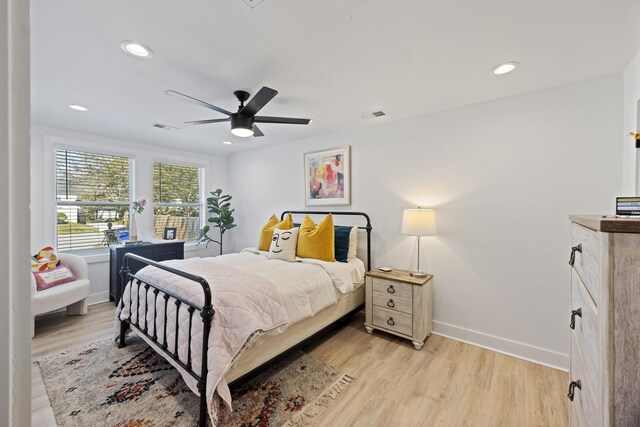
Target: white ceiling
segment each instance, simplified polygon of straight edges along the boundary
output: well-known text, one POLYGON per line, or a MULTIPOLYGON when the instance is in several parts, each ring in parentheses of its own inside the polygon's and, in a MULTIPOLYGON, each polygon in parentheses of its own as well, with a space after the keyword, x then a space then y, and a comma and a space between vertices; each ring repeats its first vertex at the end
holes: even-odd
POLYGON ((112 0, 108 1, 32 0, 32 99, 33 121, 66 129, 200 152, 230 153, 431 112, 620 72, 640 47, 638 27, 639 1, 633 0, 265 0, 252 10, 242 0, 112 0), (240 88, 255 93, 263 84, 281 92, 259 114, 312 118, 311 126, 261 124, 265 138, 234 138, 227 123, 198 126, 182 125, 183 121, 223 117, 217 113, 164 95, 164 90, 176 90, 233 111, 238 107, 232 92, 240 88), (124 39, 139 41, 151 47, 156 55, 147 61, 126 55, 118 45, 124 39), (514 73, 500 78, 489 72, 497 64, 514 60, 523 63, 514 73), (382 119, 364 120, 358 114, 382 108, 390 115, 382 119), (157 121, 180 127, 181 131, 171 132, 151 127, 157 121), (71 103, 85 105, 92 110, 82 113, 66 108, 71 103), (220 144, 224 139, 238 142, 230 146, 220 144))

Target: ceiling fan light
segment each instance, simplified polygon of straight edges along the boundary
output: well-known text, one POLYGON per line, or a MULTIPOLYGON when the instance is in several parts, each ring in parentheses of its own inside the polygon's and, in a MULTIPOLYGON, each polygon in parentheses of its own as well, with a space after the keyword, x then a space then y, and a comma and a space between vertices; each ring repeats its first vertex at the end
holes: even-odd
POLYGON ((235 135, 239 137, 249 137, 254 135, 254 132, 252 127, 243 126, 239 125, 235 125, 237 126, 232 127, 231 132, 235 135))

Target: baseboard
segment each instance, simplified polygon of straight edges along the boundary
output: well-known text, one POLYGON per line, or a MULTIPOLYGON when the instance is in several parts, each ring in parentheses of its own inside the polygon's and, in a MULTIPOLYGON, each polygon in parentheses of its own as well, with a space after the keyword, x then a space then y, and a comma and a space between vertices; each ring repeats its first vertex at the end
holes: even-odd
POLYGON ((107 291, 105 292, 101 292, 89 295, 87 298, 87 301, 88 305, 93 305, 109 301, 109 292, 107 291))
POLYGON ((568 355, 537 347, 511 340, 476 331, 441 322, 433 321, 433 334, 456 340, 528 361, 563 371, 568 371, 569 361, 568 355))

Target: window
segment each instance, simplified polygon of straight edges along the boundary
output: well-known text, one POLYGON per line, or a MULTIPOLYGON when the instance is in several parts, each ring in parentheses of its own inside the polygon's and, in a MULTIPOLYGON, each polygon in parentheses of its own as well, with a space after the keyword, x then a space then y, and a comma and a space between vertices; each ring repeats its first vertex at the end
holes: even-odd
POLYGON ((56 190, 57 212, 57 251, 66 251, 105 247, 109 242, 109 236, 114 232, 109 230, 125 229, 130 201, 130 158, 124 157, 61 149, 56 149, 56 190))
POLYGON ((154 233, 159 238, 163 238, 164 228, 177 228, 176 238, 182 240, 193 240, 198 238, 201 225, 201 185, 203 172, 201 168, 155 162, 154 167, 154 233))

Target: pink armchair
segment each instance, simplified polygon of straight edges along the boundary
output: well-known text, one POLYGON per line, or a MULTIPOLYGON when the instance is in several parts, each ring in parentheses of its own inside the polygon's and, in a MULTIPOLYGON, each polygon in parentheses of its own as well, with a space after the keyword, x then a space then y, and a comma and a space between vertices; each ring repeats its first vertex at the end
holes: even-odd
POLYGON ((90 282, 88 279, 88 267, 85 259, 79 256, 70 254, 60 254, 60 260, 62 264, 68 265, 78 280, 60 285, 41 291, 37 291, 35 278, 31 274, 31 289, 32 301, 31 305, 32 317, 32 338, 35 333, 35 319, 37 315, 60 309, 66 306, 67 310, 67 315, 85 315, 87 312, 87 298, 90 292, 90 282))

